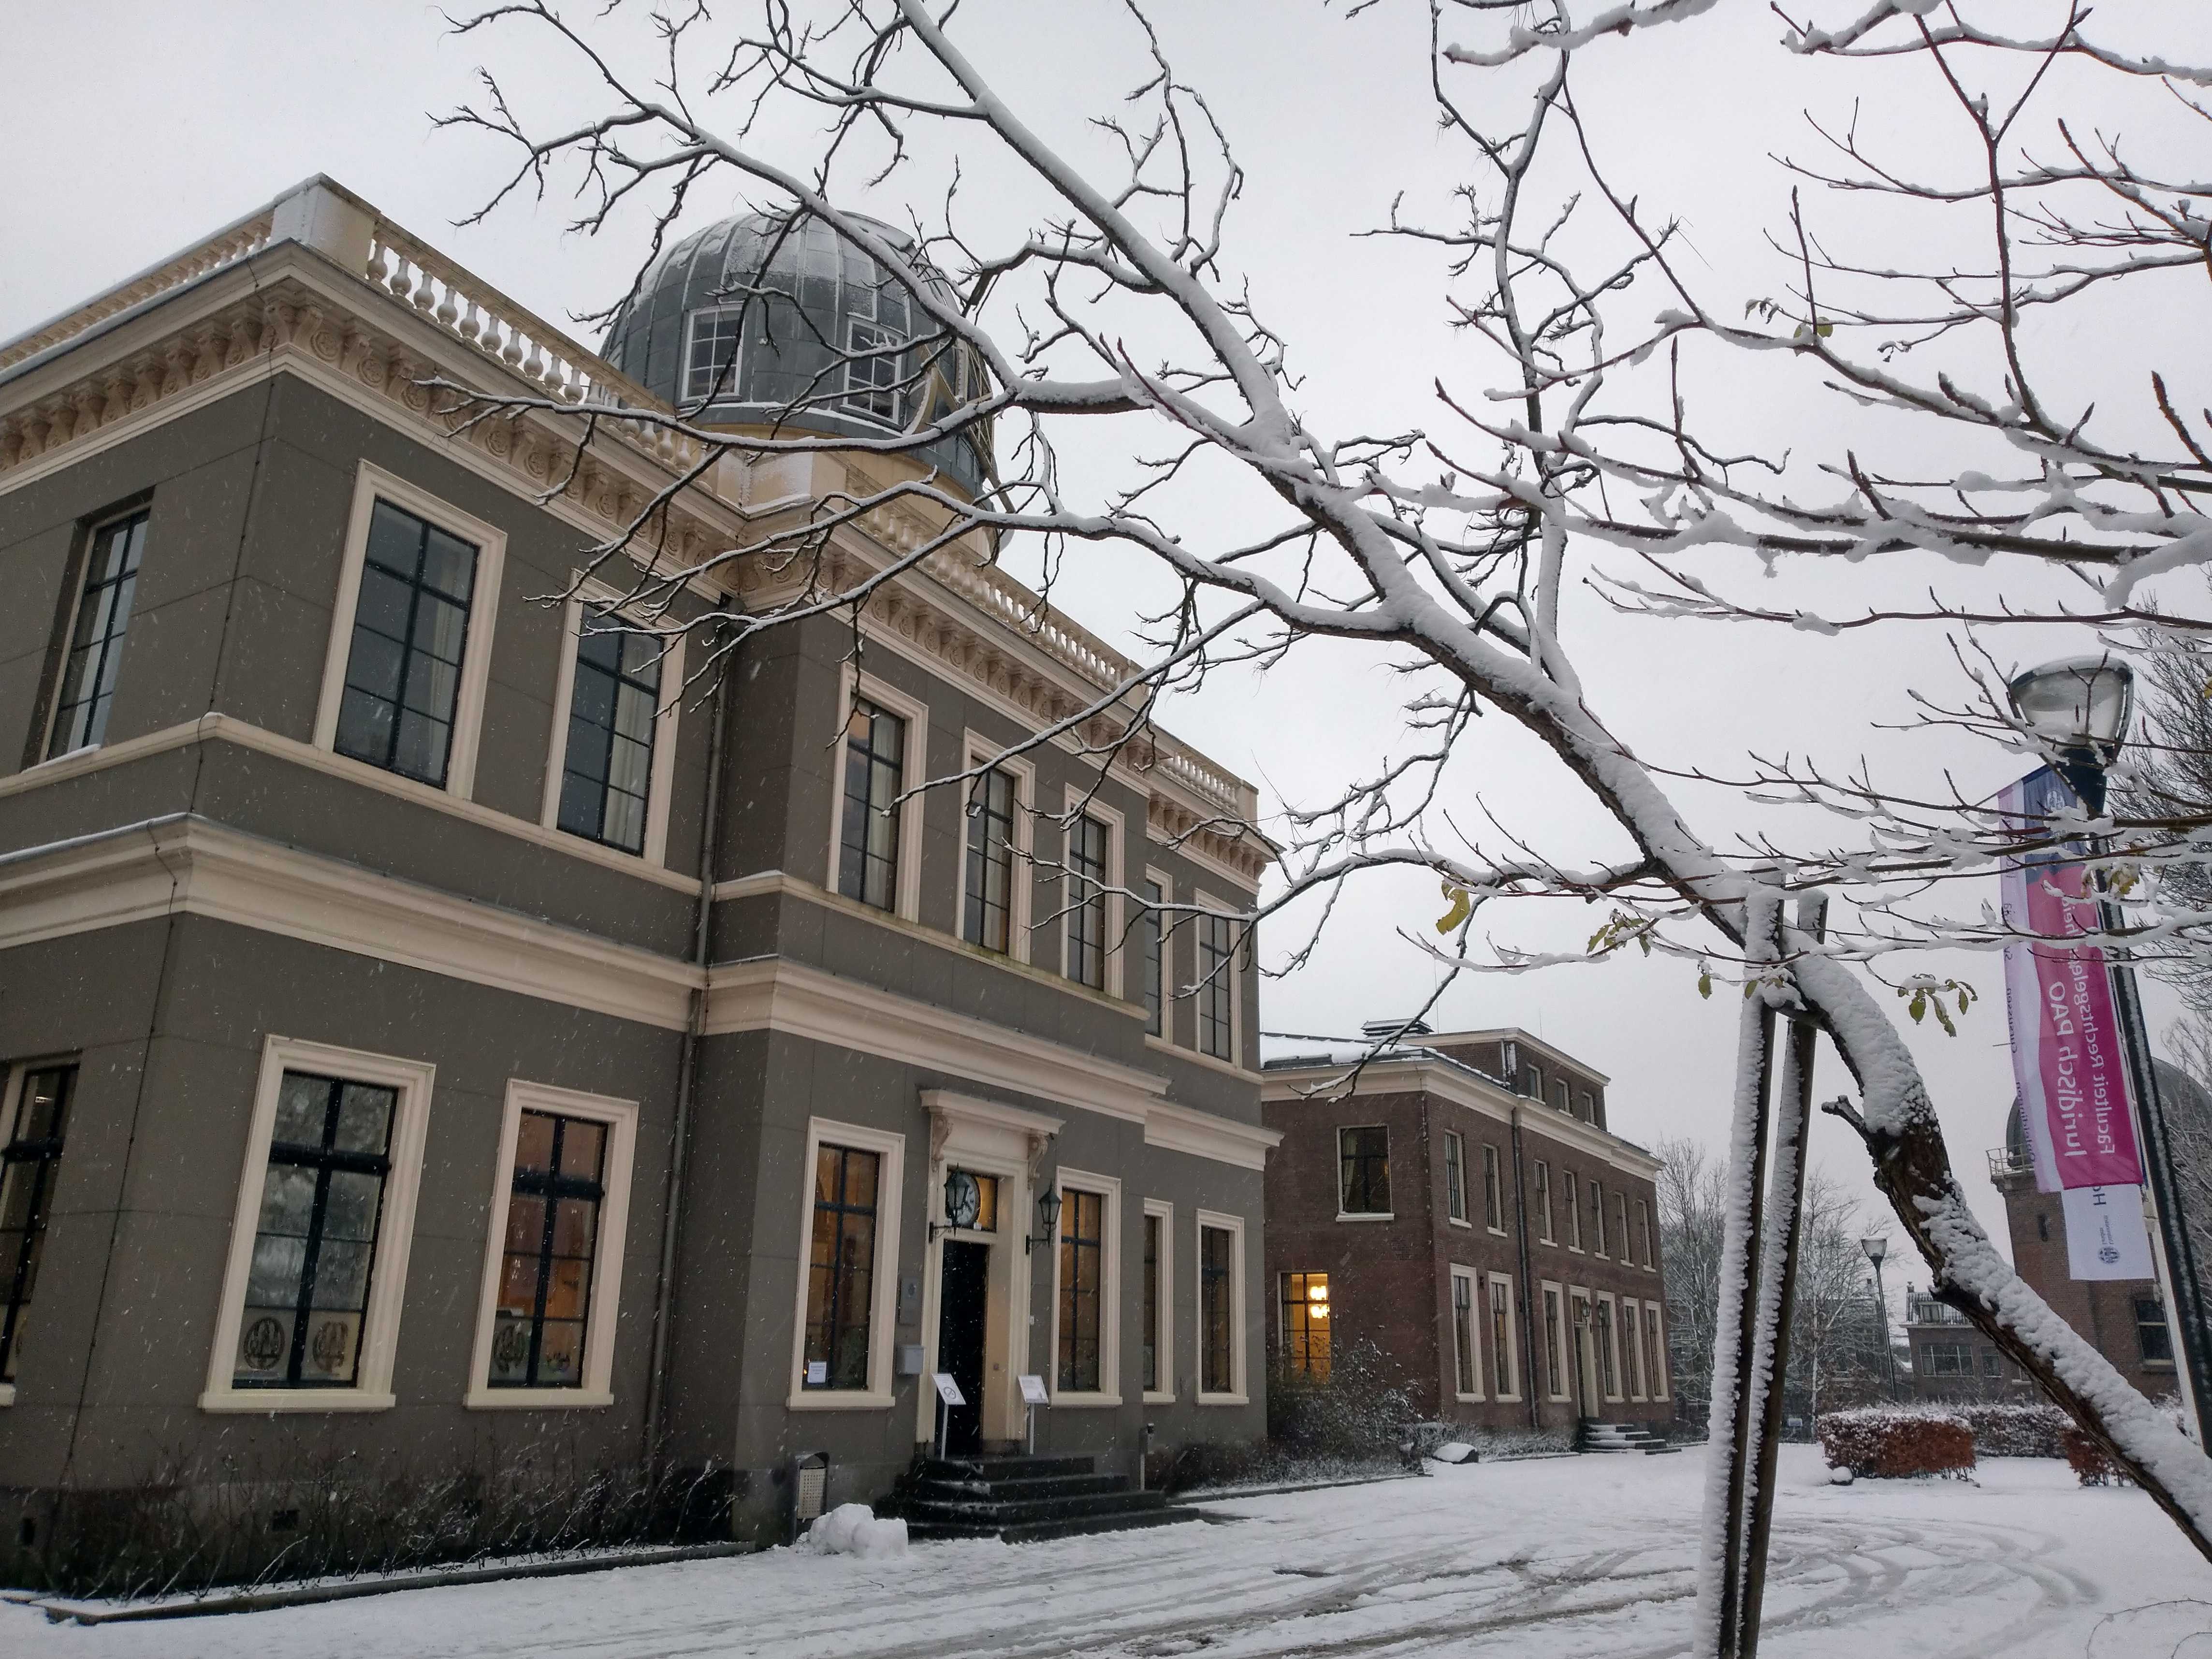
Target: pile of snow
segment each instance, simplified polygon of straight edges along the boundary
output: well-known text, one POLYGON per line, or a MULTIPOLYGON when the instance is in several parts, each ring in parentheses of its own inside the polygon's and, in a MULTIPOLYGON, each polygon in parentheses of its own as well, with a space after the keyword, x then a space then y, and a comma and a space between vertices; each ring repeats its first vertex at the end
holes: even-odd
POLYGON ((906 1554, 908 1545, 908 1526, 904 1519, 878 1519, 866 1504, 846 1503, 813 1522, 801 1545, 817 1553, 852 1554, 865 1559, 879 1559, 906 1554))
POLYGON ((1427 1455, 1436 1461, 1449 1464, 1461 1464, 1479 1460, 1479 1454, 1476 1448, 1464 1442, 1455 1440, 1443 1443, 1427 1455))

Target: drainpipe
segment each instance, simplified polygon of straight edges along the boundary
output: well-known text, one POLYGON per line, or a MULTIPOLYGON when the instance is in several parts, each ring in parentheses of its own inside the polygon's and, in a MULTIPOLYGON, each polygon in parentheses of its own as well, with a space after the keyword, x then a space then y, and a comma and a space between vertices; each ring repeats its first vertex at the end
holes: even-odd
POLYGON ((664 1224, 653 1315, 653 1335, 646 1403, 644 1457, 649 1470, 657 1471, 661 1460, 667 1401, 666 1372, 672 1320, 672 1295, 690 1120, 708 1009, 705 975, 709 956, 716 843, 732 665, 726 661, 715 687, 698 866, 700 890, 695 914, 692 961, 701 978, 690 994, 689 1015, 679 1048, 678 1085, 664 1211, 664 1224))
POLYGON ((1530 1259, 1524 1187, 1521 1106, 1516 1103, 1510 1108, 1510 1132, 1513 1169, 1521 1322, 1528 1424, 1533 1431, 1540 1428, 1540 1412, 1535 1349, 1539 1334, 1534 1315, 1536 1301, 1530 1277, 1530 1259))

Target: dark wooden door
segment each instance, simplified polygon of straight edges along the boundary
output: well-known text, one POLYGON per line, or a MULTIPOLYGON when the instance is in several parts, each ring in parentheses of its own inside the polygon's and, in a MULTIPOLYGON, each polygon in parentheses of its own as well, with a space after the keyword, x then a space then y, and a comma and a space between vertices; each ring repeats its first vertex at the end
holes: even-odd
POLYGON ((949 1239, 944 1242, 937 1365, 955 1377, 966 1404, 946 1408, 946 1449, 951 1454, 972 1453, 981 1449, 981 1404, 984 1382, 989 1246, 949 1239))

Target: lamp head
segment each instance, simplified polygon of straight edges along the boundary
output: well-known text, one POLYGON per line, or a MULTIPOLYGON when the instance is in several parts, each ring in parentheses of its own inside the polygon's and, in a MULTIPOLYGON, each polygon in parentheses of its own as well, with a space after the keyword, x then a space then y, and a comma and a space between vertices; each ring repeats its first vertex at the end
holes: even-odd
POLYGON ((1860 1240, 1861 1248, 1869 1262, 1878 1267, 1885 1259, 1887 1246, 1887 1239, 1881 1237, 1869 1237, 1860 1240))
POLYGON ((2134 676, 2128 665, 2105 654, 2065 659, 2022 672, 2008 682, 2008 696, 2019 719, 2057 752, 2062 774, 2092 811, 2102 811, 2102 773, 2117 757, 2131 722, 2134 676))

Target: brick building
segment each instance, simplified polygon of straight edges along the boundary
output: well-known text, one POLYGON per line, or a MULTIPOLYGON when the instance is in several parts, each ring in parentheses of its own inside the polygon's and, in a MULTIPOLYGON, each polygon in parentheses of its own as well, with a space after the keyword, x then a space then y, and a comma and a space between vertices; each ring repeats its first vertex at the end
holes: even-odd
POLYGON ((1655 1185, 1659 1160, 1607 1129, 1605 1077, 1518 1030, 1432 1035, 1418 1028, 1346 1076, 1361 1049, 1284 1054, 1266 1063, 1262 1121, 1283 1137, 1266 1171, 1265 1279, 1272 1302, 1266 1324, 1268 1358, 1278 1374, 1324 1381, 1357 1343, 1373 1343, 1390 1377, 1425 1417, 1489 1429, 1563 1427, 1589 1419, 1658 1425, 1672 1417, 1655 1185))
MULTIPOLYGON (((2038 1192, 2015 1101, 2007 1118, 2006 1145, 1988 1154, 1991 1180, 2005 1198, 2014 1262, 2022 1279, 2080 1334, 2088 1339, 2134 1387, 2153 1399, 2177 1392, 2173 1343, 2161 1289, 2154 1280, 2081 1281, 2070 1277, 2063 1212, 2057 1194, 2038 1192)), ((2154 1061, 2160 1095, 2179 1158, 2185 1163, 2212 1118, 2212 1097, 2178 1067, 2154 1061)), ((2207 1252, 2207 1216, 2191 1215, 2201 1260, 2207 1252)))

